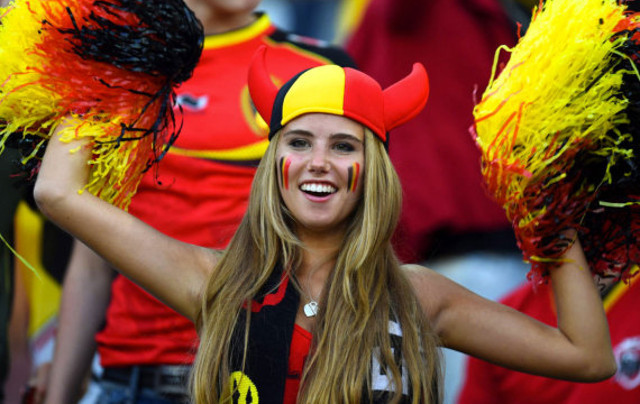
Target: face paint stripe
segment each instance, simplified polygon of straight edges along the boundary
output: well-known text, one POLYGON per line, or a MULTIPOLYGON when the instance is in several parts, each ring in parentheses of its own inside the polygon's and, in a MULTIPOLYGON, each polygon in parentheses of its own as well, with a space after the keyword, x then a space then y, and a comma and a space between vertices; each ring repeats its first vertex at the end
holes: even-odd
POLYGON ((283 156, 280 160, 280 164, 283 188, 288 190, 289 188, 289 184, 288 171, 291 164, 291 160, 287 157, 286 160, 283 156))
POLYGON ((354 163, 355 173, 354 172, 353 185, 353 192, 355 192, 357 185, 360 170, 360 166, 359 163, 354 163))
POLYGON ((348 180, 347 189, 352 192, 355 192, 355 190, 357 186, 357 181, 359 174, 359 170, 360 168, 358 163, 353 163, 351 167, 348 168, 348 180))

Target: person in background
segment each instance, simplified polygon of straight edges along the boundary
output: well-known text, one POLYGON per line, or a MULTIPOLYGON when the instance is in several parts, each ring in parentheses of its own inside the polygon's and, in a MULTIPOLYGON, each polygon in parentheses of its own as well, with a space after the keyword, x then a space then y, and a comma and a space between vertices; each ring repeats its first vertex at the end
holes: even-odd
POLYGON ((31 195, 33 191, 31 186, 23 186, 22 195, 24 196, 17 206, 14 221, 14 247, 17 254, 14 257, 15 266, 14 296, 11 323, 11 348, 12 356, 10 377, 7 382, 8 402, 17 402, 20 395, 30 394, 27 389, 32 388, 38 391, 44 391, 55 344, 55 332, 59 308, 62 280, 69 257, 72 240, 70 236, 44 218, 36 208, 31 195))
MULTIPOLYGON (((595 277, 603 298, 603 304, 607 316, 613 348, 618 370, 613 378, 597 383, 586 384, 561 381, 522 373, 502 368, 476 358, 469 357, 467 361, 466 375, 457 404, 532 404, 536 403, 555 404, 598 404, 603 403, 630 404, 640 402, 640 317, 637 313, 637 308, 640 303, 640 277, 636 266, 636 275, 630 279, 629 283, 621 282, 615 283, 616 279, 595 277)), ((502 299, 503 303, 544 323, 552 326, 557 323, 557 315, 549 284, 534 285, 527 283, 502 299)))
MULTIPOLYGON (((11 361, 11 350, 9 344, 9 328, 11 316, 13 296, 14 270, 13 254, 3 240, 0 244, 0 402, 4 402, 5 392, 5 382, 7 378, 11 361)), ((0 157, 0 187, 3 191, 0 200, 0 236, 11 246, 13 241, 13 225, 14 213, 20 198, 20 193, 14 186, 14 182, 10 176, 14 171, 14 160, 18 155, 9 150, 0 157)))
MULTIPOLYGON (((258 163, 267 145, 266 124, 259 119, 249 97, 246 80, 249 61, 257 47, 265 43, 271 50, 268 62, 275 80, 282 83, 304 68, 330 63, 352 65, 351 59, 341 50, 323 45, 314 39, 299 37, 280 30, 272 24, 268 16, 255 10, 260 1, 186 0, 187 4, 201 21, 206 35, 202 57, 191 79, 179 88, 177 102, 184 111, 184 126, 178 140, 159 165, 146 174, 129 209, 130 213, 162 232, 183 241, 211 248, 223 248, 235 231, 246 209, 250 186, 258 163)), ((76 242, 64 284, 57 346, 45 399, 46 404, 66 404, 79 399, 80 387, 96 345, 104 369, 99 383, 103 391, 99 402, 114 403, 124 398, 133 402, 171 403, 185 401, 187 394, 187 378, 197 345, 197 334, 191 321, 164 305, 123 276, 117 276, 105 262, 80 242, 76 242)))
MULTIPOLYGON (((10 251, 4 244, 0 249, 0 348, 0 403, 4 398, 4 384, 7 374, 10 359, 8 345, 8 328, 11 308, 12 294, 12 278, 13 274, 12 261, 10 255, 10 251)), ((4 192, 0 201, 2 209, 2 214, 0 224, 0 233, 4 238, 8 235, 12 235, 12 227, 13 213, 19 199, 18 193, 4 192)), ((12 156, 6 155, 0 159, 0 178, 2 189, 8 190, 12 188, 9 178, 12 156)), ((5 6, 9 0, 0 0, 0 6, 5 6)))
MULTIPOLYGON (((360 68, 384 85, 388 85, 415 61, 421 61, 429 72, 431 83, 431 101, 421 114, 393 133, 398 142, 392 142, 389 151, 402 183, 404 198, 402 214, 394 242, 400 258, 406 262, 421 262, 486 298, 497 299, 524 281, 528 266, 524 264, 511 227, 502 208, 489 197, 482 184, 480 153, 469 132, 473 119, 474 99, 479 99, 490 76, 496 49, 501 45, 514 45, 517 39, 518 23, 526 27, 530 10, 536 0, 369 0, 365 8, 362 0, 349 0, 352 8, 365 10, 363 16, 351 16, 352 33, 346 30, 346 47, 360 68)), ((462 377, 463 354, 445 349, 445 403, 453 403, 462 377)))

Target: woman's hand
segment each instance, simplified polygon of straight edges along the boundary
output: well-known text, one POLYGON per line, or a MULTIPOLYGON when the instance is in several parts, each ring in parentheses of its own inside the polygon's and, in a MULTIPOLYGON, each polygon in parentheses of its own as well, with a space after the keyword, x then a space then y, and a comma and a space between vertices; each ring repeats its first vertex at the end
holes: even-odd
POLYGON ((41 164, 34 190, 34 197, 41 211, 47 216, 56 219, 50 216, 56 214, 56 205, 63 203, 66 198, 83 190, 87 182, 89 171, 88 163, 91 151, 89 143, 86 139, 66 141, 61 140, 66 131, 71 130, 72 121, 68 120, 57 128, 48 143, 46 152, 41 164))

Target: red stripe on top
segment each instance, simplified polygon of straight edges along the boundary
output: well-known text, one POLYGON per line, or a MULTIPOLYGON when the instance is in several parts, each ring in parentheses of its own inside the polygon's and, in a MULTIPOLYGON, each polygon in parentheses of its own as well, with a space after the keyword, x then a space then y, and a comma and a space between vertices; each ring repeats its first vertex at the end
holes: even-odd
POLYGON ((290 348, 288 367, 288 372, 285 384, 285 388, 283 404, 296 404, 298 392, 300 387, 301 378, 305 363, 309 353, 312 340, 312 334, 308 331, 296 324, 295 323, 290 348))

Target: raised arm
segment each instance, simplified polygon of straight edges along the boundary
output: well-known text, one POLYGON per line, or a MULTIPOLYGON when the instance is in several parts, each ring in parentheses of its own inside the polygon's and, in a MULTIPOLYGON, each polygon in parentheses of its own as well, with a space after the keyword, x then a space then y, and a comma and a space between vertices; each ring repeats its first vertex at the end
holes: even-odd
POLYGON ((90 150, 86 144, 79 141, 64 143, 59 140, 61 131, 65 128, 62 124, 49 142, 37 180, 34 194, 37 203, 42 212, 59 226, 80 240, 108 261, 115 268, 177 311, 194 320, 198 308, 200 292, 217 260, 217 253, 212 250, 180 242, 162 234, 131 215, 86 192, 79 192, 86 183, 88 176, 87 160, 90 150))
POLYGON ((576 381, 600 381, 615 374, 616 366, 612 351, 604 309, 579 242, 577 239, 565 255, 567 261, 551 273, 551 277, 558 315, 558 328, 550 327, 506 306, 482 298, 430 270, 413 267, 408 272, 426 314, 430 317, 443 345, 511 369, 544 376, 576 381))

